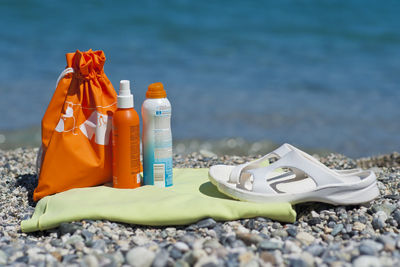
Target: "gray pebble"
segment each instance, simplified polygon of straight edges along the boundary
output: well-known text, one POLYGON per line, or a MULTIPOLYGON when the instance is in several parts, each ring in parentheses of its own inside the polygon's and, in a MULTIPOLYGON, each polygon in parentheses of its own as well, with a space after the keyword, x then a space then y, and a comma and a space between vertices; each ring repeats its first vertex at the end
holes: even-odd
POLYGON ((74 260, 78 258, 78 256, 74 254, 69 254, 62 257, 62 262, 65 263, 70 263, 74 260))
POLYGON ((294 237, 296 237, 297 233, 297 232, 296 228, 292 227, 290 227, 286 229, 287 232, 289 236, 294 237))
POLYGON ((256 244, 260 243, 263 239, 262 237, 256 234, 244 233, 238 233, 237 232, 236 237, 241 240, 247 245, 256 244))
POLYGON ((328 227, 333 229, 336 225, 336 222, 334 221, 329 221, 327 225, 328 227))
POLYGON ((378 267, 382 266, 378 258, 374 256, 370 256, 362 255, 364 256, 360 256, 353 261, 353 266, 356 267, 378 267))
POLYGON ((277 249, 281 250, 283 246, 281 243, 271 241, 267 240, 263 240, 265 241, 260 242, 258 246, 261 250, 273 250, 277 249))
POLYGON ((399 226, 400 224, 400 210, 398 209, 394 211, 392 217, 393 215, 393 219, 398 223, 399 226))
POLYGON ((106 245, 105 241, 101 239, 102 240, 97 240, 93 241, 92 246, 93 249, 95 249, 99 250, 104 251, 106 247, 106 245))
POLYGON ((174 259, 176 260, 182 258, 183 255, 182 252, 175 247, 173 247, 169 252, 170 256, 174 259))
POLYGON ((87 241, 91 241, 93 237, 94 234, 85 229, 83 230, 82 230, 81 234, 85 239, 87 241))
POLYGON ((288 235, 287 231, 282 229, 279 229, 272 232, 272 234, 273 237, 279 237, 283 239, 287 237, 288 235))
POLYGON ((290 259, 289 262, 289 266, 292 267, 308 267, 307 263, 303 260, 299 258, 297 259, 290 259))
POLYGON ((212 228, 216 226, 217 224, 215 220, 211 218, 207 218, 207 219, 200 220, 200 221, 196 223, 197 227, 202 228, 212 228))
POLYGON ((165 250, 160 250, 155 256, 154 261, 153 261, 151 266, 154 267, 162 267, 166 266, 168 261, 169 255, 167 251, 165 250))
POLYGON ((97 257, 93 255, 86 255, 83 260, 85 264, 89 267, 95 267, 99 266, 99 263, 97 257))
POLYGON ((359 251, 361 255, 371 255, 371 256, 376 254, 376 252, 374 248, 366 244, 361 244, 359 247, 359 251))
POLYGON ((306 245, 309 245, 314 242, 315 238, 314 236, 306 232, 300 232, 296 235, 296 239, 297 239, 301 242, 306 245))
POLYGON ((79 229, 81 229, 81 226, 77 224, 73 223, 61 223, 59 226, 59 230, 62 235, 69 233, 72 235, 76 231, 79 229))
POLYGON ((59 239, 54 239, 50 241, 50 244, 55 247, 61 247, 63 246, 63 242, 59 239))
POLYGON ((385 221, 381 218, 379 217, 375 217, 374 219, 373 217, 372 224, 373 228, 378 230, 383 229, 386 225, 385 221))
POLYGON ((362 246, 365 246, 373 250, 374 252, 374 254, 382 250, 384 246, 382 244, 372 240, 368 239, 369 240, 363 240, 361 243, 362 246))
POLYGON ((189 247, 186 243, 182 242, 178 242, 174 244, 175 248, 176 248, 181 251, 184 252, 188 251, 190 249, 189 247))
POLYGON ((322 254, 325 250, 326 249, 322 246, 317 244, 313 244, 315 245, 312 245, 306 248, 306 252, 307 251, 314 256, 318 257, 322 255, 322 254))
POLYGON ((0 250, 0 264, 7 264, 8 257, 6 253, 2 250, 0 250))
POLYGON ((182 260, 178 260, 177 262, 176 260, 174 267, 189 267, 190 265, 186 262, 182 260))
POLYGON ((143 247, 136 247, 130 250, 129 250, 127 254, 126 255, 126 259, 127 263, 135 267, 150 267, 155 257, 155 253, 143 247))
POLYGON ((203 244, 203 248, 207 248, 216 249, 220 247, 221 247, 221 245, 217 239, 208 239, 210 240, 206 240, 203 244))
POLYGON ((337 224, 333 229, 331 233, 332 236, 335 236, 342 231, 344 227, 343 224, 337 224))

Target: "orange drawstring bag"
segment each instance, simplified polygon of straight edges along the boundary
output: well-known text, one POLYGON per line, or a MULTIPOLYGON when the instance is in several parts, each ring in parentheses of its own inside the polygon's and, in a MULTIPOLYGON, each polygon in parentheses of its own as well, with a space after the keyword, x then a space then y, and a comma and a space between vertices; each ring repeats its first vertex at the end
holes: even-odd
POLYGON ((41 152, 38 156, 38 167, 40 166, 38 185, 35 190, 33 196, 35 202, 46 196, 74 188, 94 186, 112 181, 112 166, 111 135, 112 115, 116 108, 117 95, 111 83, 103 71, 103 66, 106 59, 103 51, 92 51, 82 52, 78 50, 76 52, 66 54, 67 66, 58 79, 56 89, 42 120, 42 139, 41 152))

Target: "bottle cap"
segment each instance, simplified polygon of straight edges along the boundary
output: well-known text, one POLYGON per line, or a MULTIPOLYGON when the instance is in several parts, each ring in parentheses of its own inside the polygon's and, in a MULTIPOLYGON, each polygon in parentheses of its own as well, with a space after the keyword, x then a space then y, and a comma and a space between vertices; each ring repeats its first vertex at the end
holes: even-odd
POLYGON ((134 101, 132 93, 131 95, 130 85, 130 81, 128 80, 121 80, 120 83, 119 91, 119 95, 117 97, 117 107, 120 108, 133 108, 134 106, 134 101))
POLYGON ((165 91, 162 83, 158 82, 157 83, 153 83, 148 86, 148 89, 146 93, 146 97, 149 98, 166 98, 167 96, 166 91, 165 91))

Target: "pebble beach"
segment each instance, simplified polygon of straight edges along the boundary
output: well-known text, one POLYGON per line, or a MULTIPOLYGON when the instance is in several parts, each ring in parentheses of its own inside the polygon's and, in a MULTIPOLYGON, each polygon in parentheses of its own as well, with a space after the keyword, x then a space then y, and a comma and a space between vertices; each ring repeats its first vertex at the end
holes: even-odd
MULTIPOLYGON (((315 156, 329 168, 346 169, 358 167, 373 169, 377 176, 381 196, 368 204, 353 206, 335 206, 319 203, 309 203, 296 205, 297 219, 294 224, 282 223, 265 218, 257 218, 223 222, 217 222, 210 218, 206 218, 194 224, 185 226, 151 227, 124 224, 103 220, 86 220, 62 224, 56 229, 26 234, 21 232, 20 221, 31 217, 36 206, 31 197, 37 182, 35 166, 37 149, 0 150, 0 265, 25 266, 201 266, 350 266, 400 266, 400 153, 395 153, 368 158, 352 159, 339 154, 332 154, 322 157, 315 156)), ((205 152, 174 156, 174 166, 178 168, 190 167, 206 168, 215 164, 239 164, 257 158, 237 156, 218 156, 205 152)))

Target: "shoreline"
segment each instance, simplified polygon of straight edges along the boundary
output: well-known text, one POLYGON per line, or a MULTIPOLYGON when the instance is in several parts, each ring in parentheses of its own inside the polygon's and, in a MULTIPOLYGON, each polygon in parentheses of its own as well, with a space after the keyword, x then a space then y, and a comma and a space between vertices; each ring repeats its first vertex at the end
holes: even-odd
MULTIPOLYGON (((173 151, 175 154, 188 155, 192 153, 199 153, 205 156, 222 156, 226 155, 237 156, 257 156, 266 154, 280 146, 282 144, 268 140, 250 140, 239 137, 228 137, 226 138, 215 139, 209 138, 197 138, 173 139, 173 151)), ((40 146, 41 138, 40 127, 31 126, 22 130, 14 130, 0 131, 0 150, 12 150, 22 148, 33 149, 40 146)), ((326 156, 332 153, 338 153, 340 152, 323 147, 307 147, 297 146, 300 148, 310 154, 317 154, 321 156, 326 156)), ((386 155, 396 154, 396 150, 385 153, 385 152, 367 155, 360 157, 365 159, 378 157, 382 159, 386 155)))
MULTIPOLYGON (((330 154, 326 156, 317 156, 320 161, 332 168, 345 169, 367 166, 376 172, 381 196, 367 204, 354 206, 336 206, 320 203, 308 203, 296 205, 297 221, 292 224, 276 222, 266 218, 255 218, 224 222, 217 222, 209 218, 187 226, 154 227, 130 225, 103 220, 86 220, 62 224, 56 229, 27 234, 21 232, 19 224, 23 220, 32 216, 35 204, 31 198, 32 192, 36 185, 35 162, 37 149, 27 149, 20 148, 12 150, 0 150, 0 205, 2 206, 0 228, 0 264, 38 265, 44 262, 53 266, 62 266, 74 264, 89 266, 107 265, 118 266, 129 264, 135 266, 141 265, 166 266, 224 266, 288 266, 365 266, 366 264, 395 266, 400 264, 400 193, 400 153, 394 153, 377 157, 351 159, 339 154, 330 154)), ((205 168, 215 164, 240 164, 256 157, 203 155, 199 153, 193 153, 186 155, 174 155, 174 167, 184 167, 205 168)))

